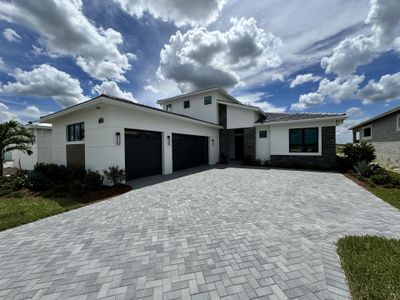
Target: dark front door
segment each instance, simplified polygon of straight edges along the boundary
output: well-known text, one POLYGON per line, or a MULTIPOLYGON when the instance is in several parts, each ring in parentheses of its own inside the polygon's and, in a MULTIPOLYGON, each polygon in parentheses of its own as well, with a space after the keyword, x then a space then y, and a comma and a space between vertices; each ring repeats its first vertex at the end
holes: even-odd
POLYGON ((162 159, 161 155, 162 151, 161 133, 158 132, 135 130, 125 130, 125 167, 127 175, 127 180, 131 179, 155 175, 162 173, 162 159))
POLYGON ((244 139, 243 135, 239 135, 235 136, 235 159, 238 160, 243 160, 244 148, 244 139))
POLYGON ((175 171, 193 167, 208 164, 208 137, 190 135, 178 134, 172 134, 173 158, 173 171, 175 171))

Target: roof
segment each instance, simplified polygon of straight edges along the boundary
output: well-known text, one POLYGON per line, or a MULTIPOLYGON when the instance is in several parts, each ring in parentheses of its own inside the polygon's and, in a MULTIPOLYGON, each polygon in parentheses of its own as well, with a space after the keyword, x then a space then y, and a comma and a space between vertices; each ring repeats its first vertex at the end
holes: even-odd
POLYGON ((160 104, 171 101, 179 99, 185 98, 199 94, 203 93, 208 92, 218 91, 235 103, 242 104, 241 102, 231 95, 225 91, 225 90, 218 86, 214 86, 216 87, 212 87, 188 93, 175 96, 163 99, 157 100, 157 103, 160 104))
POLYGON ((241 103, 242 102, 234 103, 229 101, 223 100, 217 100, 217 103, 222 103, 228 105, 242 108, 249 109, 257 111, 263 115, 267 115, 266 114, 263 110, 256 106, 249 105, 241 103))
POLYGON ((266 118, 264 119, 260 119, 255 123, 265 123, 263 124, 272 123, 282 122, 295 121, 307 120, 320 119, 331 119, 333 118, 344 119, 347 117, 346 113, 270 113, 266 112, 266 118))
POLYGON ((30 122, 24 126, 27 128, 32 129, 43 129, 52 130, 52 125, 48 123, 32 122, 30 122))
POLYGON ((386 116, 395 113, 400 112, 400 106, 393 109, 376 116, 372 118, 366 120, 348 129, 351 130, 352 130, 359 127, 370 123, 386 116))
POLYGON ((48 115, 40 117, 41 120, 47 122, 58 117, 75 111, 79 109, 95 103, 103 98, 125 104, 132 105, 132 107, 142 108, 164 114, 180 118, 185 119, 196 122, 200 122, 209 125, 220 127, 219 125, 214 123, 195 118, 185 115, 167 111, 161 109, 146 105, 133 102, 129 100, 104 94, 103 94, 91 99, 75 105, 69 107, 48 115))

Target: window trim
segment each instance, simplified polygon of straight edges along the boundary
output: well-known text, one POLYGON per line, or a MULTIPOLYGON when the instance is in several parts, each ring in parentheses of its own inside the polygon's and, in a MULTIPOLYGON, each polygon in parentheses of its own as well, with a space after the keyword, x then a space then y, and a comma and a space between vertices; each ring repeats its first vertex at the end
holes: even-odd
POLYGON ((264 139, 268 138, 268 131, 266 130, 259 130, 259 139, 264 139), (261 136, 262 132, 263 134, 265 131, 265 136, 261 136))
POLYGON ((190 100, 184 100, 183 103, 183 108, 185 109, 189 109, 191 106, 190 100), (188 106, 185 105, 188 104, 188 106))
POLYGON ((362 139, 360 140, 371 140, 372 138, 372 124, 370 124, 370 125, 362 127, 362 139), (370 136, 364 136, 364 130, 368 128, 370 128, 371 133, 370 136))
POLYGON ((312 155, 317 155, 321 153, 320 136, 320 132, 323 130, 320 130, 320 127, 301 127, 299 128, 289 128, 289 135, 288 137, 289 141, 288 145, 289 149, 288 149, 290 154, 312 155), (305 137, 305 130, 308 129, 316 129, 317 131, 317 150, 315 151, 310 152, 304 151, 305 145, 304 141, 305 137), (290 143, 291 131, 293 130, 301 130, 301 145, 302 151, 291 151, 291 141, 290 143))
POLYGON ((84 122, 76 122, 78 123, 67 124, 66 127, 66 139, 68 143, 83 142, 85 141, 85 126, 84 122), (75 136, 76 131, 75 128, 76 124, 80 126, 79 131, 81 136, 84 136, 80 138, 82 139, 77 140, 75 136), (70 128, 74 129, 73 130, 73 139, 70 140, 70 128))
POLYGON ((203 101, 204 101, 204 105, 211 105, 212 103, 212 96, 210 95, 208 96, 204 96, 203 101), (210 102, 208 103, 205 102, 207 101, 210 100, 210 102))

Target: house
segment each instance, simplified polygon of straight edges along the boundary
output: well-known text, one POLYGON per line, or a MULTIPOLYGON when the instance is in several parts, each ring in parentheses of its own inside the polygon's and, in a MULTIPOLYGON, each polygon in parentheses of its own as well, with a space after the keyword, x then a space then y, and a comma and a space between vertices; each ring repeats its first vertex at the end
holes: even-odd
POLYGON ((377 160, 384 163, 395 166, 400 166, 400 106, 391 110, 374 117, 354 126, 349 129, 353 131, 353 143, 364 142, 370 142, 375 148, 377 156, 377 160))
POLYGON ((216 87, 157 101, 163 107, 160 109, 103 94, 92 99, 41 118, 41 122, 52 123, 52 159, 54 163, 87 168, 100 171, 112 165, 117 165, 126 169, 128 179, 160 174, 168 174, 178 170, 201 165, 212 165, 221 161, 238 160, 269 160, 275 166, 331 168, 335 165, 335 126, 339 124, 346 118, 346 114, 302 114, 268 113, 257 107, 243 104, 220 88, 216 87))
POLYGON ((52 162, 52 128, 51 124, 39 123, 31 123, 25 126, 28 130, 34 134, 36 138, 36 141, 34 145, 32 145, 32 154, 27 156, 27 154, 17 150, 15 150, 10 153, 14 168, 20 168, 29 170, 33 169, 34 165, 38 162, 48 163, 52 162))

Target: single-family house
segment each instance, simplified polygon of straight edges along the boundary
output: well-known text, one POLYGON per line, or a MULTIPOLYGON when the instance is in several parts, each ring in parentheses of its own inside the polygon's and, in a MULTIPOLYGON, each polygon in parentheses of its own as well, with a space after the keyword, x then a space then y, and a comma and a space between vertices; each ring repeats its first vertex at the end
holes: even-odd
POLYGON ((245 105, 219 87, 215 87, 160 100, 161 109, 110 96, 104 94, 82 103, 64 109, 41 118, 41 122, 52 123, 52 162, 59 164, 83 167, 94 170, 103 170, 114 164, 125 168, 129 179, 159 174, 168 174, 178 170, 201 165, 212 165, 221 161, 240 160, 269 160, 273 166, 332 168, 336 162, 335 148, 336 144, 335 127, 346 118, 346 114, 300 113, 268 113, 255 106, 245 105))
POLYGON ((396 166, 400 166, 400 106, 358 124, 350 128, 353 133, 353 143, 363 142, 367 142, 372 144, 376 150, 377 160, 386 164, 396 166))

